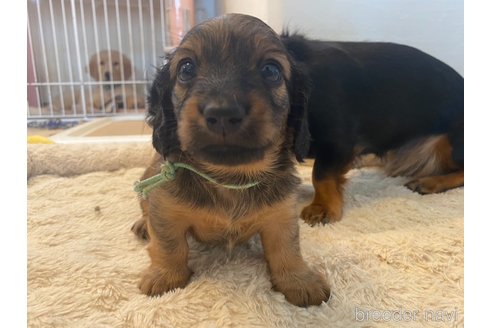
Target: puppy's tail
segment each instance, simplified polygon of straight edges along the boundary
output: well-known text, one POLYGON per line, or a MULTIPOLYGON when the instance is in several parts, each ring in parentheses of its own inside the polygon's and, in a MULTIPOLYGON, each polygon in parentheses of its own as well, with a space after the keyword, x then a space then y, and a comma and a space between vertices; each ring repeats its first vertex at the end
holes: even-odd
POLYGON ((416 178, 441 174, 445 173, 457 168, 452 159, 452 148, 446 135, 437 135, 410 142, 395 150, 388 152, 383 159, 383 165, 384 169, 389 176, 407 176, 416 178))

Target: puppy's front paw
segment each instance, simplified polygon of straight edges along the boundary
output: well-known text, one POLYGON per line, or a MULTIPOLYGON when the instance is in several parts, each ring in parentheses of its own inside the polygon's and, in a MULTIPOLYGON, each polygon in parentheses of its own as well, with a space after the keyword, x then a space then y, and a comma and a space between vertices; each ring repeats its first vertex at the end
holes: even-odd
POLYGON ((302 210, 301 214, 301 218, 307 223, 313 226, 319 223, 327 224, 328 223, 332 223, 340 220, 342 216, 342 212, 341 209, 334 210, 326 208, 322 205, 318 204, 312 204, 307 206, 302 210))
POLYGON ((302 306, 319 305, 323 302, 328 300, 330 296, 330 289, 327 283, 320 273, 317 273, 307 268, 300 272, 288 273, 279 278, 272 278, 274 288, 284 294, 287 300, 291 303, 298 306, 302 306))
POLYGON ((170 270, 155 266, 151 266, 143 272, 139 287, 141 291, 149 296, 154 296, 161 295, 166 292, 178 288, 182 288, 186 285, 190 278, 192 273, 190 269, 186 267, 184 270, 170 270))

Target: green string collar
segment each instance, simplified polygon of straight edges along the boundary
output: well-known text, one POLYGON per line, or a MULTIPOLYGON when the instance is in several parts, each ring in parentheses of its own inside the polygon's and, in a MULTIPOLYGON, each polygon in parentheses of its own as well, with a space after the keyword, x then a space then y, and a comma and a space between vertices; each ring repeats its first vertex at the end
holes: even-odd
POLYGON ((223 187, 229 189, 239 190, 243 190, 248 189, 255 186, 259 184, 259 182, 254 182, 242 185, 234 185, 222 184, 217 181, 209 176, 203 173, 198 171, 190 165, 183 163, 172 163, 167 161, 161 165, 161 172, 158 174, 147 179, 141 181, 137 181, 134 186, 134 191, 138 193, 143 199, 147 199, 148 195, 151 190, 164 183, 175 179, 176 175, 176 169, 181 168, 189 170, 193 172, 207 180, 215 184, 223 187))

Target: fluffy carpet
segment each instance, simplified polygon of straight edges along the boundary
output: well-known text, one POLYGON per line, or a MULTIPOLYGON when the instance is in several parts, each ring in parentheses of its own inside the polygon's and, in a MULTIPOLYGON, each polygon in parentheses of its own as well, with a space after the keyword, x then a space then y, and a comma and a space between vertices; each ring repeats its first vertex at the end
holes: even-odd
MULTIPOLYGON (((368 168, 349 171, 343 220, 335 224, 311 227, 299 220, 302 252, 307 262, 326 276, 332 288, 332 297, 328 303, 308 308, 299 308, 288 303, 282 294, 272 291, 266 264, 257 238, 229 254, 225 249, 200 244, 191 240, 189 264, 194 273, 188 286, 152 299, 140 293, 137 287, 140 272, 149 264, 144 242, 137 240, 129 228, 140 215, 137 196, 132 190, 132 185, 141 175, 152 151, 148 145, 29 145, 28 153, 28 326, 34 327, 382 327, 463 327, 463 188, 436 195, 421 196, 403 187, 405 178, 388 178, 376 169, 368 168)), ((310 167, 300 167, 300 175, 309 183, 310 167)))

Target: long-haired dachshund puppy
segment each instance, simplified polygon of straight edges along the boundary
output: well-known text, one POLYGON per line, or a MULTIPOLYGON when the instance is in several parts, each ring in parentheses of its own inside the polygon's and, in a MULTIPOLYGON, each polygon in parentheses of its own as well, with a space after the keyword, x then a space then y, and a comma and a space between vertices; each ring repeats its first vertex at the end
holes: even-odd
POLYGON ((296 155, 309 144, 305 114, 307 89, 306 78, 293 61, 277 34, 259 19, 247 15, 231 14, 199 24, 188 33, 157 74, 150 91, 148 120, 153 129, 153 145, 159 154, 154 163, 144 174, 144 178, 155 175, 164 159, 172 163, 185 163, 222 184, 217 185, 188 170, 178 169, 174 179, 150 191, 147 201, 142 202, 144 221, 137 222, 133 230, 140 233, 148 232, 151 264, 144 272, 139 287, 147 295, 157 295, 186 285, 192 273, 187 263, 188 255, 187 233, 199 241, 232 245, 248 241, 255 233, 260 235, 273 287, 285 295, 289 302, 301 306, 320 304, 329 298, 329 288, 322 275, 310 269, 301 256, 299 241, 299 229, 295 203, 297 187, 300 183, 295 167, 296 155), (222 185, 242 185, 255 182, 259 183, 248 189, 240 190, 228 189, 222 185))
POLYGON ((301 216, 309 224, 324 223, 338 220, 342 217, 344 176, 356 156, 370 152, 381 157, 386 172, 392 176, 400 175, 413 178, 405 185, 412 190, 424 194, 441 192, 464 185, 464 79, 450 67, 435 58, 412 47, 389 43, 327 42, 306 39, 302 36, 284 33, 281 40, 295 60, 298 67, 304 67, 310 78, 312 89, 309 97, 308 116, 311 141, 309 156, 315 158, 312 176, 315 193, 312 203, 303 209, 301 216))

